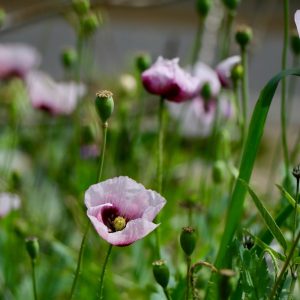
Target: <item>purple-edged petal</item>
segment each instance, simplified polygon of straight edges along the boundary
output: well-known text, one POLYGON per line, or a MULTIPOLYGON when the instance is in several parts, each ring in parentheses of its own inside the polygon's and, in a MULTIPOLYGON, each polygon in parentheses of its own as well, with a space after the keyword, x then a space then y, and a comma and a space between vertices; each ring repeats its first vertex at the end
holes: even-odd
POLYGON ((38 52, 32 47, 28 45, 24 44, 20 44, 16 43, 17 44, 0 44, 0 79, 4 79, 8 78, 12 76, 18 76, 23 78, 30 70, 36 67, 40 64, 41 58, 38 52))
POLYGON ((297 29, 299 36, 300 38, 300 10, 297 10, 295 13, 294 18, 297 29))
POLYGON ((241 62, 241 57, 237 55, 228 58, 222 61, 217 65, 216 70, 217 73, 222 86, 225 88, 227 88, 231 87, 232 84, 231 79, 231 72, 232 68, 241 62))

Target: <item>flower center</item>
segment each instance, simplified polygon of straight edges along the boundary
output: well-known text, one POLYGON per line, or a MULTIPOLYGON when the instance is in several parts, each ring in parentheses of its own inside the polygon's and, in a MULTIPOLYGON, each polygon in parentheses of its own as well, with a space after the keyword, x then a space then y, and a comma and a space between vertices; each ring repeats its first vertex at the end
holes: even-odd
POLYGON ((114 232, 123 230, 126 226, 127 221, 126 220, 124 217, 120 216, 118 209, 115 207, 108 207, 101 212, 102 218, 104 225, 106 225, 109 231, 110 232, 114 232))
POLYGON ((115 231, 119 231, 123 230, 126 226, 126 222, 125 218, 124 218, 120 216, 119 216, 115 218, 113 222, 113 224, 115 231))

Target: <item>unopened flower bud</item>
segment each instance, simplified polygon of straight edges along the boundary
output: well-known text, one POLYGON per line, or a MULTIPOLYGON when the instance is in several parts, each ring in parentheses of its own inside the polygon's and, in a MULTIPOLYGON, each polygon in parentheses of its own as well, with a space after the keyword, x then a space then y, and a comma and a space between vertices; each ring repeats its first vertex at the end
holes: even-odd
POLYGON ((241 0, 223 0, 224 5, 229 9, 232 10, 236 10, 238 5, 239 5, 240 1, 241 0))
POLYGON ((114 109, 114 107, 113 94, 109 91, 104 90, 97 93, 96 96, 95 103, 97 111, 103 123, 106 123, 112 114, 114 109))
POLYGON ((75 11, 78 15, 82 15, 87 14, 90 8, 90 1, 88 0, 73 0, 72 3, 72 5, 75 11))
POLYGON ((253 248, 254 244, 253 238, 249 235, 244 235, 243 238, 243 247, 249 250, 253 248))
POLYGON ((193 252, 195 248, 196 244, 196 233, 194 228, 190 227, 184 227, 182 230, 180 237, 180 243, 181 247, 187 256, 190 256, 193 252))
POLYGON ((205 18, 208 14, 210 10, 212 3, 212 1, 210 0, 197 0, 196 5, 197 11, 200 16, 205 18))
POLYGON ((39 246, 38 239, 35 237, 29 237, 25 240, 26 246, 26 248, 28 253, 32 260, 36 260, 39 255, 39 246))
POLYGON ((149 54, 147 53, 142 53, 136 56, 136 61, 135 61, 137 69, 141 73, 150 68, 151 64, 152 64, 152 60, 149 54))
POLYGON ((77 53, 75 49, 71 48, 67 48, 62 51, 61 58, 62 63, 66 69, 72 68, 76 63, 78 59, 77 53))
POLYGON ((298 166, 294 167, 292 173, 294 177, 298 180, 300 179, 300 165, 296 165, 298 166))
POLYGON ((99 26, 100 25, 100 21, 99 16, 94 13, 89 13, 88 15, 84 16, 82 20, 81 21, 81 25, 82 33, 86 35, 90 35, 94 33, 99 26))
POLYGON ((250 27, 243 25, 238 28, 235 35, 236 42, 243 48, 245 48, 251 41, 253 37, 252 29, 250 27))
POLYGON ((152 263, 153 269, 153 274, 157 283, 165 289, 168 285, 170 275, 169 270, 164 260, 158 260, 152 263))
POLYGON ((300 38, 297 31, 293 31, 291 36, 290 41, 291 48, 293 52, 294 55, 299 55, 300 53, 300 38))
POLYGON ((224 161, 221 161, 219 160, 214 163, 212 171, 212 176, 213 180, 215 183, 219 183, 223 182, 225 177, 226 171, 226 167, 224 161))
POLYGON ((201 95, 204 99, 205 100, 210 100, 212 98, 212 94, 211 87, 209 83, 204 83, 206 84, 203 84, 201 91, 201 95))
POLYGON ((0 8, 0 27, 2 27, 4 23, 6 18, 6 14, 4 9, 0 8))
POLYGON ((234 66, 231 71, 231 78, 233 82, 236 82, 242 79, 243 78, 244 70, 242 65, 240 64, 238 64, 234 66))

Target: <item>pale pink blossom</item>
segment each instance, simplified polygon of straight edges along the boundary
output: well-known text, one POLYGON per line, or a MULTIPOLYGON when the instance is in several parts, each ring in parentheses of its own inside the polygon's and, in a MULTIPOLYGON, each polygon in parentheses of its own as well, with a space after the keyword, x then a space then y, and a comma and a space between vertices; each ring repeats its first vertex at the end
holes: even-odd
POLYGON ((0 79, 6 79, 11 77, 16 76, 23 78, 29 71, 36 67, 40 64, 41 58, 39 54, 36 49, 28 45, 24 44, 20 44, 16 43, 17 44, 0 44, 0 79))
POLYGON ((19 209, 21 202, 19 196, 15 194, 8 193, 2 192, 4 193, 0 193, 0 218, 4 217, 5 216, 11 212, 11 211, 19 209))
POLYGON ((85 204, 87 208, 87 214, 98 234, 110 244, 118 246, 127 246, 144 237, 154 230, 158 225, 152 222, 155 217, 166 203, 166 200, 156 192, 151 190, 147 190, 144 186, 127 177, 121 176, 93 185, 85 192, 85 204), (116 229, 114 221, 119 217, 124 221, 124 225, 123 229, 116 229))
POLYGON ((155 63, 148 69, 142 73, 142 81, 144 86, 147 91, 153 94, 159 95, 167 100, 174 102, 182 102, 190 99, 194 97, 198 94, 199 90, 199 79, 191 75, 187 72, 182 69, 179 65, 179 59, 177 58, 170 60, 159 57, 155 63))
POLYGON ((300 10, 297 10, 295 13, 294 18, 297 29, 299 36, 300 38, 300 10))
POLYGON ((216 70, 217 73, 220 81, 223 87, 226 88, 230 88, 232 85, 231 76, 231 72, 233 68, 241 62, 241 57, 237 55, 236 56, 232 56, 222 61, 217 65, 216 70))
POLYGON ((38 71, 31 71, 26 78, 27 87, 29 96, 31 103, 34 108, 46 111, 53 115, 67 115, 72 113, 75 109, 77 105, 79 98, 83 96, 85 92, 85 88, 83 84, 78 84, 74 82, 56 82, 50 77, 46 74, 42 72, 38 71))

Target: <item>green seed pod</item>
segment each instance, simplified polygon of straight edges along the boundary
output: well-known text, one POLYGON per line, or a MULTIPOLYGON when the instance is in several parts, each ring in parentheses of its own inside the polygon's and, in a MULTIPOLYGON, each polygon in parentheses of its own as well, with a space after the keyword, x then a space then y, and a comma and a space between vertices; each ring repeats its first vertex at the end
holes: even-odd
POLYGON ((147 53, 141 53, 136 56, 135 63, 138 70, 141 74, 143 72, 151 66, 152 62, 152 60, 149 54, 147 53))
POLYGON ((39 255, 39 246, 38 239, 35 237, 29 237, 25 239, 26 247, 28 253, 31 258, 31 259, 35 261, 39 255))
POLYGON ((170 275, 169 270, 164 260, 158 260, 152 263, 153 269, 153 274, 157 283, 165 289, 168 285, 170 275))
POLYGON ((1 28, 4 24, 6 19, 6 14, 4 9, 0 8, 0 26, 1 28))
POLYGON ((234 66, 231 71, 231 78, 233 82, 237 82, 243 78, 244 70, 242 65, 240 64, 238 64, 234 66))
POLYGON ((72 3, 72 5, 75 11, 78 15, 83 15, 88 13, 90 8, 90 1, 88 0, 73 0, 72 3))
POLYGON ((204 99, 205 100, 210 100, 212 98, 212 94, 211 87, 209 83, 204 83, 201 90, 201 95, 204 99))
POLYGON ((232 10, 236 10, 238 5, 239 5, 240 1, 241 0, 223 0, 224 5, 229 9, 232 10))
POLYGON ((210 10, 212 3, 212 1, 210 0, 197 0, 196 3, 196 7, 197 11, 200 16, 205 18, 208 14, 210 10))
POLYGON ((78 60, 78 56, 76 50, 72 48, 67 48, 63 50, 61 54, 61 59, 62 63, 66 69, 70 69, 70 68, 74 67, 78 60))
POLYGON ((190 256, 193 252, 195 248, 196 244, 196 234, 195 229, 194 229, 191 227, 184 227, 182 230, 180 237, 180 243, 181 247, 187 256, 190 256))
POLYGON ((299 55, 300 53, 300 38, 297 31, 293 31, 290 39, 290 43, 292 51, 294 55, 299 55))
POLYGON ((219 160, 214 163, 212 171, 212 176, 214 183, 222 183, 224 181, 226 172, 226 166, 224 162, 219 160))
POLYGON ((235 35, 236 42, 241 46, 239 47, 245 48, 251 41, 253 37, 252 29, 250 27, 243 25, 238 28, 235 35))
POLYGON ((114 105, 113 94, 109 91, 105 91, 105 90, 97 93, 96 96, 95 103, 98 114, 100 117, 103 123, 106 123, 112 114, 114 109, 114 105))
POLYGON ((87 35, 87 36, 91 35, 96 31, 100 24, 100 16, 99 16, 94 13, 89 13, 89 14, 83 17, 81 21, 81 30, 83 35, 87 35))

